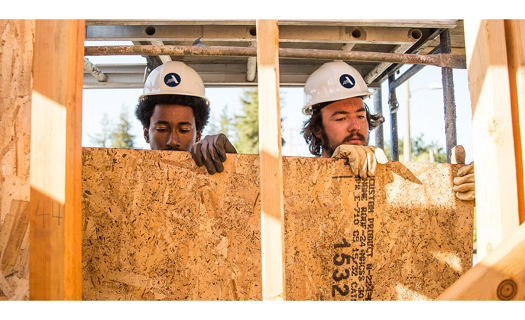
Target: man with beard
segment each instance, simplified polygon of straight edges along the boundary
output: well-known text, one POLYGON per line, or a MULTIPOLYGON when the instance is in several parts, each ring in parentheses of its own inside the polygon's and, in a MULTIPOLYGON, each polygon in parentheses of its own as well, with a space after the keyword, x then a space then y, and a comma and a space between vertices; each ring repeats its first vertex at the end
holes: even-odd
MULTIPOLYGON (((375 129, 385 121, 380 114, 372 115, 363 100, 375 92, 370 92, 364 80, 357 70, 343 61, 327 62, 318 69, 307 79, 304 89, 304 99, 303 114, 312 116, 304 122, 302 132, 312 154, 326 158, 347 158, 353 175, 364 178, 374 175, 378 163, 385 164, 388 160, 382 149, 372 146, 368 146, 370 130, 375 129)), ((463 200, 474 200, 474 169, 472 164, 458 170, 457 176, 454 180, 456 196, 463 200)))
POLYGON ((209 101, 204 95, 205 91, 203 82, 197 72, 182 62, 170 61, 154 69, 149 75, 145 83, 143 94, 139 98, 139 102, 134 113, 142 123, 145 141, 150 144, 151 150, 165 150, 190 151, 194 160, 198 166, 205 165, 210 174, 224 171, 223 163, 226 159, 226 153, 237 153, 234 147, 224 134, 210 135, 201 140, 202 131, 208 122, 210 112, 209 101))

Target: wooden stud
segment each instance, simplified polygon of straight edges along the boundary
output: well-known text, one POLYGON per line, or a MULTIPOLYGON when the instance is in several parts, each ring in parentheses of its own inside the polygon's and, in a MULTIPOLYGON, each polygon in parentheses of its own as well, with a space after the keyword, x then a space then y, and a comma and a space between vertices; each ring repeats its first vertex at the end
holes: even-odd
POLYGON ((476 188, 477 244, 478 256, 480 260, 501 243, 505 238, 516 230, 519 224, 518 213, 516 167, 511 110, 511 103, 507 65, 507 52, 505 42, 505 33, 503 20, 465 20, 465 39, 473 119, 472 123, 473 135, 474 158, 476 162, 476 188))
POLYGON ((509 77, 513 125, 514 139, 514 145, 516 153, 516 161, 517 181, 518 195, 519 217, 520 225, 525 221, 525 201, 524 197, 525 193, 523 172, 525 167, 522 143, 525 139, 525 129, 521 129, 521 125, 525 126, 525 20, 504 20, 509 77))
POLYGON ((277 20, 257 20, 257 60, 259 100, 259 136, 261 193, 261 232, 263 300, 285 300, 284 287, 284 223, 283 200, 283 187, 281 141, 280 108, 279 93, 279 36, 277 20))
POLYGON ((31 300, 81 300, 81 156, 81 109, 82 97, 84 20, 36 20, 33 72, 34 82, 32 100, 31 162, 30 177, 31 184, 30 213, 30 291, 29 295, 31 300))
POLYGON ((500 245, 490 253, 474 267, 462 276, 451 286, 438 297, 437 300, 525 300, 525 225, 522 225, 500 245))

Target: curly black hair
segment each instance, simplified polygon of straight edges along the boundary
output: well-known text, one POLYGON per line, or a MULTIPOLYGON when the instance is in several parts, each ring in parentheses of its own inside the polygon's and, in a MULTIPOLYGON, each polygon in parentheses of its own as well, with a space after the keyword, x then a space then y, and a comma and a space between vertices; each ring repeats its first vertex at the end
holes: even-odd
MULTIPOLYGON (((322 140, 315 135, 315 132, 324 131, 322 120, 322 115, 320 111, 321 109, 329 104, 333 103, 335 101, 331 101, 318 104, 312 106, 313 113, 311 117, 304 121, 301 132, 306 142, 309 146, 309 150, 312 155, 321 156, 322 140)), ((369 130, 370 131, 378 127, 385 121, 384 117, 380 114, 371 114, 367 105, 364 103, 369 130)))
POLYGON ((151 95, 143 98, 136 107, 135 112, 136 117, 142 124, 143 128, 149 128, 151 116, 153 115, 154 109, 157 104, 174 104, 188 106, 193 109, 197 131, 202 131, 208 122, 210 113, 210 108, 207 102, 203 99, 198 97, 178 95, 151 95))

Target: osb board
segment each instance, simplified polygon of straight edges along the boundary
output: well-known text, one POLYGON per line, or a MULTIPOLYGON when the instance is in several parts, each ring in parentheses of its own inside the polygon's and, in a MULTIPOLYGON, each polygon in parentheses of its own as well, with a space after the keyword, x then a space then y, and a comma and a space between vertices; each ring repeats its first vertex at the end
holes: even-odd
POLYGON ((456 199, 452 191, 452 180, 459 165, 390 162, 384 166, 379 166, 375 177, 366 179, 352 178, 342 160, 299 158, 284 158, 286 171, 284 185, 286 236, 286 280, 287 298, 297 300, 429 300, 435 298, 472 266, 472 245, 473 201, 466 202, 456 199))
POLYGON ((29 282, 29 246, 29 178, 31 119, 32 62, 33 54, 34 20, 0 20, 0 300, 28 300, 29 282))
MULTIPOLYGON (((228 155, 224 173, 209 176, 205 169, 196 167, 189 153, 139 150, 83 148, 83 298, 91 300, 261 300, 259 157, 254 155, 228 155)), ((435 298, 472 266, 472 227, 473 203, 456 200, 452 192, 452 179, 458 166, 442 164, 406 164, 392 162, 379 168, 376 177, 362 180, 351 177, 344 160, 284 157, 286 296, 287 300, 425 300, 435 298)))

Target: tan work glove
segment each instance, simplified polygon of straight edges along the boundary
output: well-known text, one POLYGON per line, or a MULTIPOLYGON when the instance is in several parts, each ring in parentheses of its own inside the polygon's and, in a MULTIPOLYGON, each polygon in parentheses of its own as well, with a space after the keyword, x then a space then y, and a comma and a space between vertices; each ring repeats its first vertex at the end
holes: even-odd
POLYGON ((224 167, 222 162, 226 161, 226 153, 237 153, 235 148, 224 134, 221 133, 217 135, 208 135, 203 139, 193 145, 190 151, 195 162, 198 167, 205 165, 209 174, 213 175, 217 172, 219 173, 223 171, 224 167))
POLYGON ((331 158, 347 158, 353 175, 364 178, 374 176, 377 164, 377 163, 386 164, 388 160, 383 150, 379 148, 372 146, 348 145, 340 145, 335 150, 331 158))
POLYGON ((456 197, 462 200, 475 200, 475 187, 474 166, 474 162, 471 162, 470 164, 460 168, 457 172, 456 176, 453 181, 454 184, 453 191, 456 192, 456 197))

